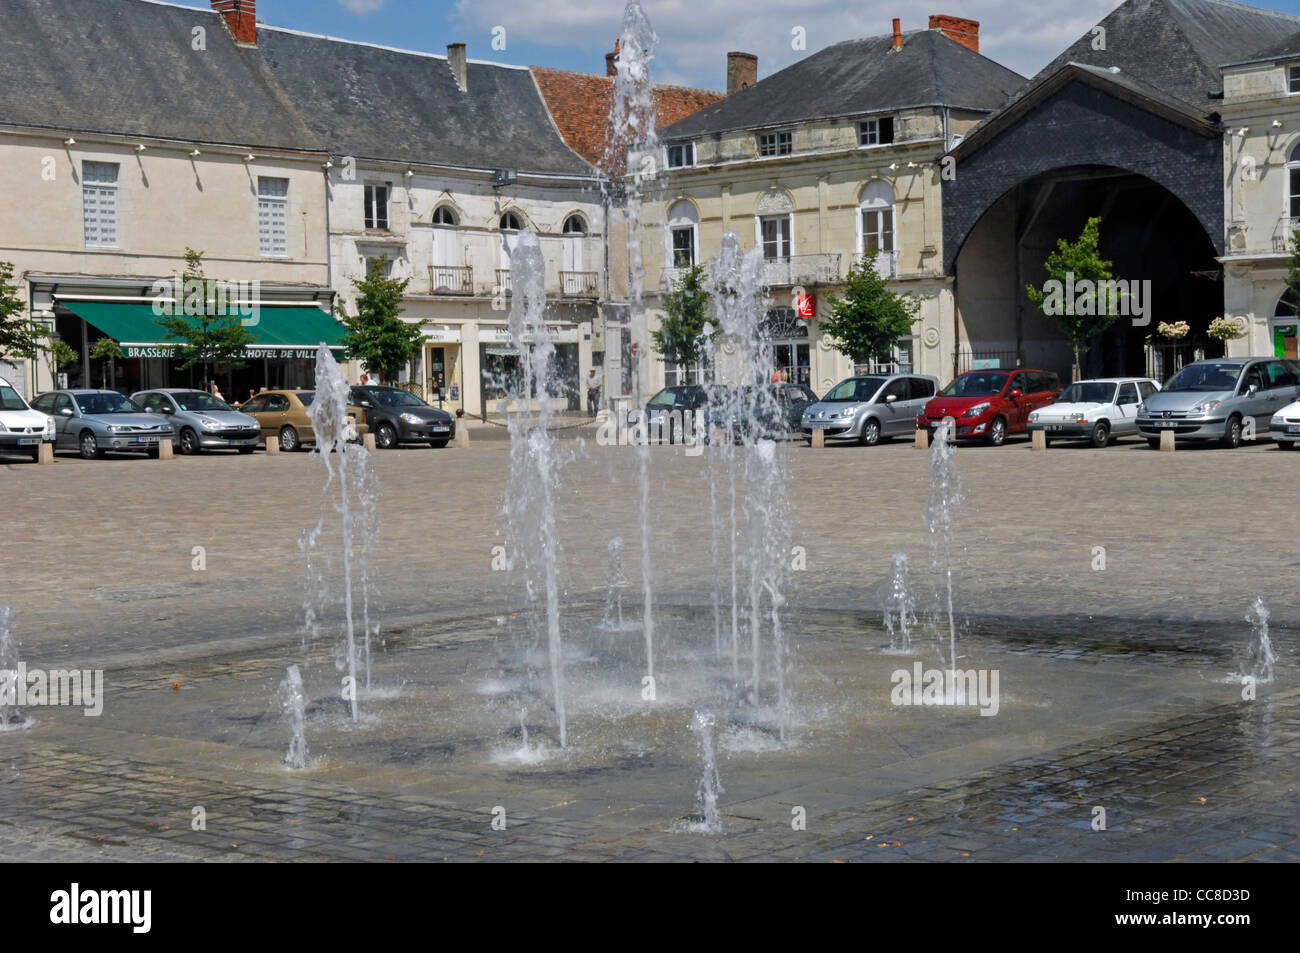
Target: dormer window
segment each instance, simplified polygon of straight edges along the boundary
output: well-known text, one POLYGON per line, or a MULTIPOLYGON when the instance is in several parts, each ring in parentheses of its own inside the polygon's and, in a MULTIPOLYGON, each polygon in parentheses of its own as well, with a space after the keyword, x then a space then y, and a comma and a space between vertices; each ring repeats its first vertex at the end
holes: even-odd
POLYGON ((758 136, 758 152, 761 157, 790 155, 792 151, 792 134, 789 130, 779 132, 763 133, 758 136))
POLYGON ((859 146, 871 146, 892 143, 894 139, 894 117, 880 117, 866 120, 859 123, 859 146))
POLYGON ((516 232, 521 230, 521 225, 519 217, 514 212, 506 212, 500 217, 499 226, 503 231, 511 231, 516 232))
POLYGON ((669 168, 680 168, 693 167, 695 163, 694 142, 688 142, 667 146, 667 164, 669 168))
POLYGON ((1286 68, 1286 91, 1289 93, 1300 93, 1300 63, 1286 68))

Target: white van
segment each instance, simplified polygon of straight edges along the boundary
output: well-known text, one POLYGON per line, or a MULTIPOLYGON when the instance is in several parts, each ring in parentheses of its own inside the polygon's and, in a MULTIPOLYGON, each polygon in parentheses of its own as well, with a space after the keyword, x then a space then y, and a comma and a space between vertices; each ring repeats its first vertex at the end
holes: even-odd
POLYGON ((24 399, 6 379, 0 377, 0 454, 19 453, 30 455, 33 460, 39 459, 40 445, 44 442, 53 443, 55 439, 55 427, 53 419, 44 414, 30 408, 24 399))

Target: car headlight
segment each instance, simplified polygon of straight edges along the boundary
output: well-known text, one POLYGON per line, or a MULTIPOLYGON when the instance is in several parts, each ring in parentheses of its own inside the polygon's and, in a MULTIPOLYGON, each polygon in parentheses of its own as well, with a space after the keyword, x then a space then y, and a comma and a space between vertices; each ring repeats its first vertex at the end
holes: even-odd
POLYGON ((988 410, 991 406, 991 402, 984 402, 975 405, 967 409, 962 415, 963 418, 970 418, 979 416, 988 410))
POLYGON ((224 424, 210 418, 200 416, 195 418, 202 426, 208 429, 224 429, 224 424))
POLYGON ((1037 422, 1039 418, 1039 412, 1032 412, 1028 418, 1030 422, 1037 422))
POLYGON ((403 413, 399 416, 401 420, 410 424, 419 424, 423 421, 418 416, 412 413, 403 413))
POLYGON ((1192 415, 1207 415, 1220 405, 1222 401, 1216 400, 1207 400, 1193 407, 1191 411, 1192 415))
POLYGON ((1280 424, 1284 422, 1284 419, 1281 414, 1276 414, 1271 417, 1270 424, 1280 424))
POLYGON ((117 425, 109 425, 107 428, 110 433, 120 433, 124 431, 125 427, 117 425))
POLYGON ((1072 421, 1079 422, 1086 421, 1086 415, 1082 412, 1075 412, 1068 415, 1068 419, 1072 421))

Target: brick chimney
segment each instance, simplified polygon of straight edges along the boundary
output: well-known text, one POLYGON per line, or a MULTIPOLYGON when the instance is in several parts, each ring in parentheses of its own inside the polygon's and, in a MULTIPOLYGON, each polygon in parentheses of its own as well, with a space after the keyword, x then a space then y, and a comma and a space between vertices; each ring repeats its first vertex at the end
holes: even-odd
POLYGON ((255 44, 257 39, 256 20, 256 0, 211 0, 212 9, 222 15, 230 32, 238 43, 255 44))
POLYGON ((941 31, 952 40, 974 52, 979 53, 979 21, 947 15, 930 15, 929 20, 929 29, 941 31))
POLYGON ((612 52, 606 54, 606 76, 613 77, 617 75, 617 60, 619 52, 620 41, 616 40, 614 48, 612 52))
POLYGON ((893 35, 892 50, 896 51, 902 48, 903 44, 900 18, 893 18, 892 24, 893 26, 893 35))
POLYGON ((467 59, 466 44, 462 42, 456 42, 447 45, 447 61, 459 89, 463 92, 467 91, 467 59))
POLYGON ((727 57, 727 84, 726 88, 728 96, 757 82, 758 59, 756 55, 743 52, 728 52, 727 57))

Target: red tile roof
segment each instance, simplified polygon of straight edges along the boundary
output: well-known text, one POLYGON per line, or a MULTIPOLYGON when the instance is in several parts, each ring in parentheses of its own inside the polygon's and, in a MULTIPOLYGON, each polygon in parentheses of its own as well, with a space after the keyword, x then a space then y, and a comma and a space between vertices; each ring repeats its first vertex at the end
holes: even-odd
MULTIPOLYGON (((530 67, 561 135, 570 147, 595 166, 603 162, 608 138, 609 115, 613 100, 614 80, 608 76, 537 67, 530 67)), ((654 92, 656 103, 657 128, 663 128, 725 98, 724 93, 674 86, 656 86, 654 92)), ((619 169, 605 170, 616 174, 619 169)))

